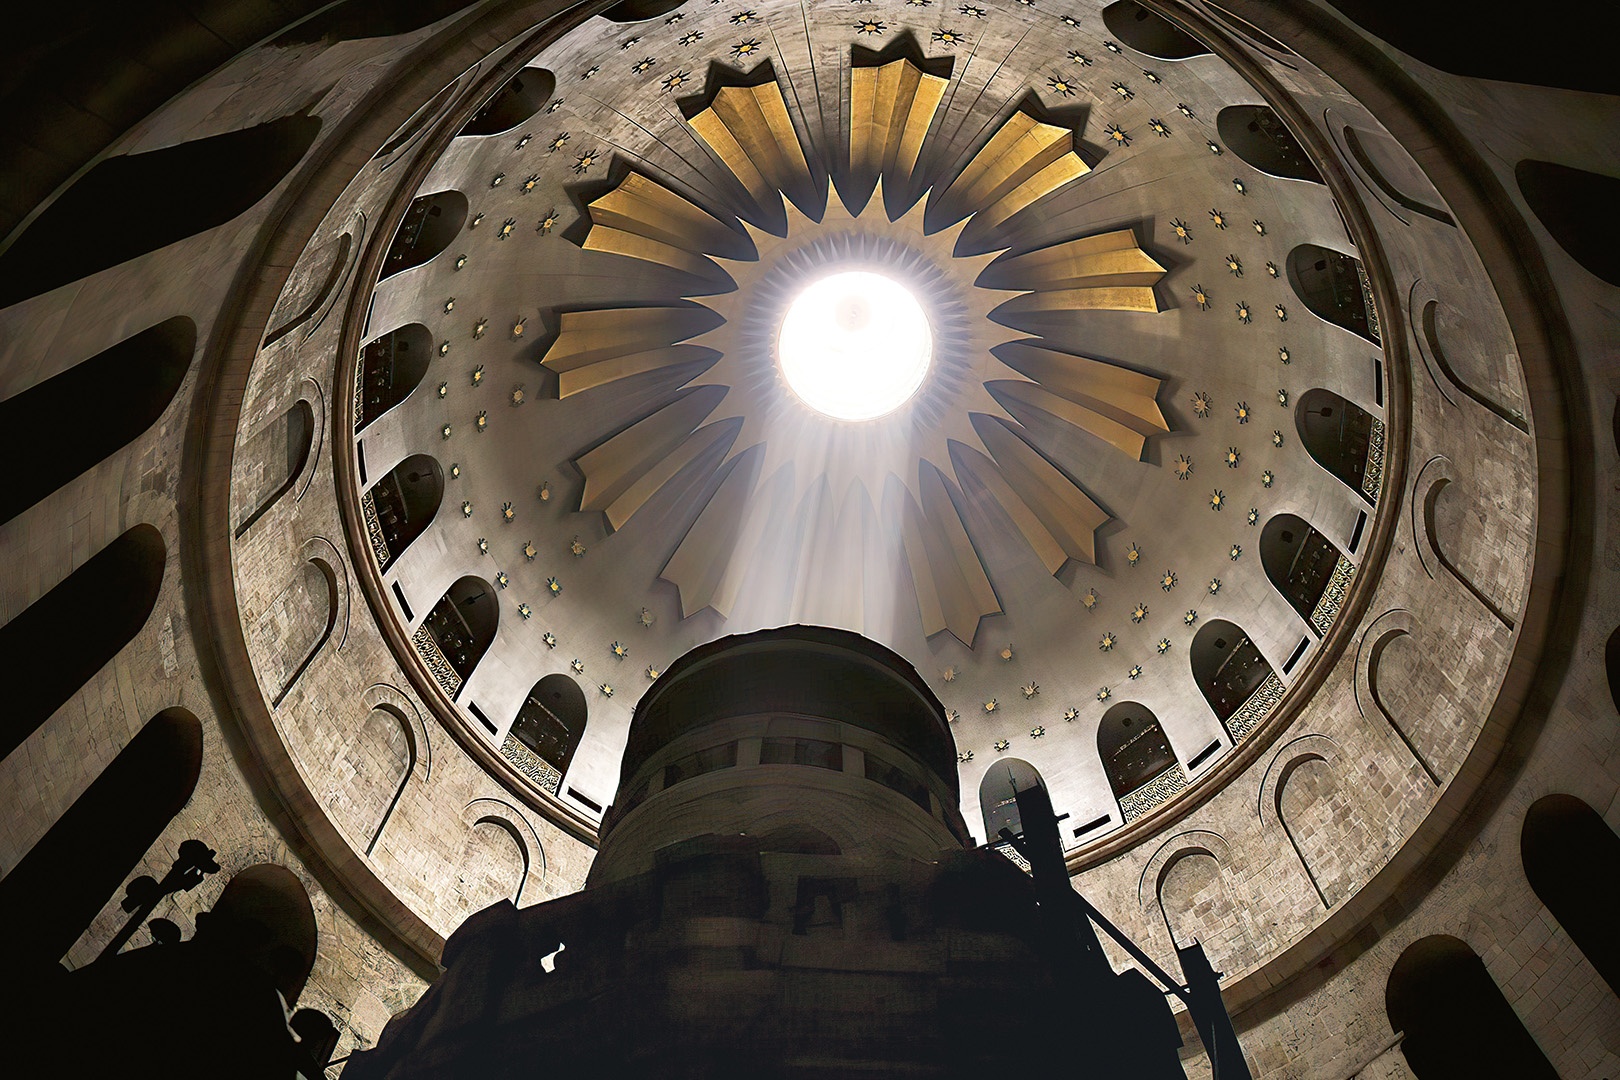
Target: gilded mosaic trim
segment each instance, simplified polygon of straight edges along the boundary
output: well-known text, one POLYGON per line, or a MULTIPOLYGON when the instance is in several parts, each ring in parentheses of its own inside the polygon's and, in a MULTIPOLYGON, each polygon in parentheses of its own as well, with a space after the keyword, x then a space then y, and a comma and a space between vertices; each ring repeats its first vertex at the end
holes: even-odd
POLYGON ((356 366, 353 393, 353 410, 355 430, 357 434, 364 424, 364 373, 365 365, 363 356, 356 366))
POLYGON ((540 758, 528 747, 508 733, 500 749, 501 755, 526 778, 542 790, 555 795, 560 790, 561 774, 552 765, 540 758))
POLYGON ((1361 487, 1364 494, 1376 504, 1383 474, 1385 450, 1385 425, 1383 421, 1373 417, 1369 435, 1368 454, 1361 487))
POLYGON ((1310 617, 1310 621, 1319 633, 1325 635, 1336 619, 1341 608, 1350 582, 1355 572, 1355 566, 1341 555, 1322 595, 1318 601, 1310 617))
POLYGON ((361 506, 370 544, 379 569, 386 568, 390 560, 390 553, 380 525, 380 521, 376 509, 374 496, 370 491, 362 495, 361 506))
POLYGON ((450 664, 424 624, 413 635, 413 642, 419 654, 433 676, 447 694, 453 698, 462 684, 462 679, 450 664))
POLYGON ((1187 787, 1187 781, 1180 765, 1176 765, 1120 799, 1120 805, 1123 822, 1127 824, 1139 818, 1171 796, 1187 787))
POLYGON ((1374 340, 1381 345, 1381 332, 1379 319, 1369 279, 1363 267, 1358 260, 1356 266, 1365 307, 1368 327, 1369 332, 1374 340))
POLYGON ((1274 671, 1254 692, 1238 711, 1228 719, 1226 726, 1234 743, 1239 742, 1259 726, 1261 722, 1280 701, 1283 695, 1283 685, 1274 671))
POLYGON ((1001 842, 993 845, 995 850, 1004 856, 1026 874, 1032 874, 1032 867, 1028 860, 1010 843, 1001 842))

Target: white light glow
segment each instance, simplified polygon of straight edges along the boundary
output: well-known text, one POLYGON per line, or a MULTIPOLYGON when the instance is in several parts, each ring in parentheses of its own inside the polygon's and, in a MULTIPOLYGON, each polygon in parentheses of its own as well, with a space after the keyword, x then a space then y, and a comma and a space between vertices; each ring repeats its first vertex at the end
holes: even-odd
POLYGON ((777 344, 778 361, 789 386, 809 407, 834 418, 854 421, 874 419, 896 410, 918 390, 929 368, 933 350, 930 324, 915 296, 888 276, 862 271, 835 273, 808 286, 790 305, 782 323, 777 344))

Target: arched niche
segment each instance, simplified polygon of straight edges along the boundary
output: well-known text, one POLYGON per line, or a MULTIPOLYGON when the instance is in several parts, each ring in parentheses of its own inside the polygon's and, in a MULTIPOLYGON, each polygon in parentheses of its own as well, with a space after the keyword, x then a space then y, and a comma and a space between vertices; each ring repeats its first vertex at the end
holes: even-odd
POLYGON ((1303 446, 1315 461, 1369 503, 1375 502, 1382 471, 1384 430, 1382 422, 1357 405, 1328 390, 1316 388, 1302 394, 1295 407, 1296 428, 1303 446))
POLYGON ((1133 797, 1161 777, 1173 772, 1180 778, 1180 766, 1164 730, 1151 710, 1138 702, 1126 701, 1115 704, 1104 713, 1097 732, 1097 750, 1115 798, 1120 802, 1122 820, 1130 821, 1168 795, 1169 791, 1139 807, 1133 797))
POLYGON ((317 950, 317 924, 308 894, 295 874, 280 865, 265 863, 247 867, 233 875, 211 909, 197 918, 196 942, 231 951, 265 974, 291 1007, 296 1004, 312 970, 317 950))
POLYGON ((0 629, 0 651, 23 677, 13 680, 0 728, 0 758, 8 756, 125 647, 144 626, 156 603, 164 576, 167 549, 159 530, 148 524, 139 524, 119 536, 0 629))
POLYGON ((1235 742, 1247 734, 1269 709, 1270 703, 1258 692, 1277 680, 1274 671, 1259 649, 1239 625, 1225 620, 1215 619, 1204 624, 1195 635, 1190 650, 1190 662, 1195 681, 1213 711, 1226 727, 1235 742))
POLYGON ((1615 898, 1620 895, 1620 839, 1597 812, 1583 800, 1565 793, 1543 797, 1529 807, 1521 831, 1521 857, 1526 879, 1537 896, 1612 989, 1620 994, 1620 928, 1614 920, 1615 898))
POLYGON ((16 929, 10 948, 13 966, 53 965, 66 953, 136 867, 193 793, 200 773, 203 746, 202 729, 197 719, 184 709, 170 708, 152 717, 0 883, 0 924, 16 929))
POLYGON ((1181 60, 1210 53, 1209 48, 1160 15, 1131 0, 1119 0, 1103 9, 1102 16, 1105 26, 1118 41, 1145 55, 1164 60, 1181 60))
POLYGON ((460 233, 468 218, 468 200, 460 191, 448 190, 419 196, 410 204, 390 244, 379 278, 381 280, 424 264, 445 250, 460 233))
MULTIPOLYGON (((300 399, 274 420, 244 442, 239 453, 259 470, 240 495, 240 505, 253 508, 234 530, 235 538, 241 538, 275 504, 294 487, 308 462, 315 436, 315 414, 308 401, 300 399)), ((233 491, 233 502, 238 498, 233 491)))
POLYGON ((326 558, 315 557, 301 560, 290 578, 254 623, 253 634, 258 646, 257 655, 259 673, 264 689, 271 697, 272 706, 279 707, 330 637, 336 625, 340 608, 338 573, 326 558))
POLYGON ((1340 761, 1334 741, 1320 735, 1308 735, 1290 742, 1277 753, 1262 783, 1261 800, 1270 802, 1270 809, 1287 837, 1312 888, 1325 908, 1331 909, 1348 897, 1361 885, 1360 871, 1376 848, 1366 815, 1340 773, 1340 761))
POLYGON ((112 267, 230 221, 264 199, 303 158, 321 129, 320 118, 300 113, 243 129, 141 153, 111 157, 97 164, 52 202, 0 257, 0 304, 3 308, 112 267))
POLYGON ((620 2, 602 11, 600 16, 610 21, 622 23, 637 22, 668 15, 684 5, 687 0, 620 0, 620 2))
POLYGON ((1000 841, 1000 833, 1003 828, 1009 829, 1016 835, 1022 835, 1021 820, 1016 799, 1017 793, 1038 786, 1044 788, 1045 784, 1037 769, 1027 762, 1016 758, 997 759, 987 770, 979 786, 979 800, 986 842, 993 845, 1000 841))
POLYGON ((0 494, 0 525, 10 520, 132 441, 155 423, 171 403, 191 363, 196 343, 196 327, 191 319, 178 315, 141 331, 0 403, 0 428, 16 446, 30 448, 28 467, 12 468, 0 494))
POLYGON ((372 854, 414 771, 418 760, 417 736, 401 708, 389 701, 375 704, 346 738, 335 762, 333 786, 326 800, 327 811, 343 831, 356 841, 363 841, 365 854, 372 854))
POLYGON ((360 431, 406 399, 426 375, 433 353, 432 335, 425 325, 412 323, 393 330, 370 342, 362 349, 359 368, 360 387, 356 396, 355 431, 360 431))
POLYGON ((395 36, 422 29, 448 16, 473 6, 472 0, 393 0, 381 5, 361 0, 348 0, 331 6, 285 30, 272 44, 281 47, 395 36))
POLYGON ((1400 1048, 1417 1080, 1477 1080, 1481 1077, 1513 1077, 1517 1080, 1558 1080, 1558 1075, 1490 975, 1482 960, 1463 941, 1448 935, 1432 935, 1416 941, 1403 952, 1391 970, 1386 987, 1386 1011, 1393 1030, 1406 1033, 1400 1048))
POLYGON ((429 455, 417 454, 407 458, 395 467, 367 492, 362 501, 362 508, 373 550, 381 570, 385 571, 428 527, 442 504, 444 492, 444 473, 439 463, 429 455))
POLYGON ((1620 205, 1620 178, 1546 161, 1524 159, 1515 165, 1515 177, 1522 194, 1537 218, 1563 250, 1590 273, 1612 286, 1620 286, 1620 251, 1615 248, 1613 230, 1596 227, 1609 219, 1616 205, 1620 205))
POLYGON ((552 72, 542 68, 530 67, 519 72, 478 109, 459 132, 460 136, 487 136, 511 130, 531 118, 547 103, 555 89, 556 81, 552 72))
POLYGON ((1348 254, 1314 244, 1302 244, 1291 250, 1287 259, 1288 280, 1299 299, 1310 312, 1325 321, 1349 331, 1375 344, 1380 344, 1377 316, 1370 299, 1370 289, 1359 261, 1348 254))
POLYGON ((416 640, 436 677, 452 696, 458 693, 494 640, 498 628, 499 610, 493 586, 479 577, 465 576, 454 582, 435 605, 415 634, 416 640))
POLYGON ((1145 867, 1138 891, 1139 903, 1150 889, 1173 946, 1179 950, 1200 942, 1215 970, 1232 975, 1257 958, 1244 921, 1244 913, 1231 878, 1231 853, 1224 839, 1216 833, 1197 830, 1173 836, 1161 846, 1145 867))
POLYGON ((520 900, 529 870, 529 852, 519 829, 505 817, 491 814, 480 817, 468 828, 456 866, 456 901, 467 915, 505 900, 515 904, 520 900))
POLYGON ((1281 514, 1270 518, 1262 532, 1260 547, 1262 564, 1269 580, 1319 637, 1325 633, 1335 619, 1354 568, 1331 541, 1302 518, 1292 514, 1281 514))
POLYGON ((1298 141, 1269 105, 1228 105, 1217 114, 1217 129, 1223 144, 1246 163, 1268 175, 1323 184, 1322 177, 1298 141))
POLYGON ((584 693, 573 679, 566 674, 554 673, 542 677, 531 689, 519 709, 510 733, 555 772, 541 785, 555 793, 582 738, 588 715, 588 707, 584 693))

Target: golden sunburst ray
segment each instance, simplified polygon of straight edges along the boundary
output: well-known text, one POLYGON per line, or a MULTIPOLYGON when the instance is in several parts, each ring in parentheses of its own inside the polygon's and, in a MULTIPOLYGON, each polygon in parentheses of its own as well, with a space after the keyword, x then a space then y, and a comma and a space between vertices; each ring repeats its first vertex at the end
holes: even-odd
POLYGON ((862 630, 877 616, 866 600, 875 568, 888 559, 908 577, 925 635, 948 631, 971 646, 981 620, 1001 607, 962 513, 963 484, 990 496, 1050 572, 1095 559, 1095 532, 1109 517, 1068 473, 1051 462, 1017 418, 1032 409, 1080 429, 1138 461, 1150 436, 1169 430, 1157 401, 1161 380, 1006 329, 991 317, 1088 310, 1159 311, 1153 288, 1165 272, 1126 229, 1084 236, 1009 256, 1001 249, 958 255, 965 228, 999 224, 1089 171, 1074 151, 1073 132, 1016 112, 969 160, 936 201, 925 192, 891 218, 882 190, 885 177, 915 188, 913 174, 946 81, 899 60, 853 71, 849 174, 873 173, 871 194, 818 188, 776 82, 724 89, 689 122, 776 229, 740 209, 734 218, 754 246, 754 258, 730 258, 736 238, 729 222, 637 172, 591 203, 586 249, 683 269, 708 282, 729 276, 731 291, 691 292, 676 305, 564 313, 543 363, 557 372, 562 396, 689 363, 692 373, 666 405, 576 459, 586 483, 580 509, 602 513, 610 530, 623 527, 659 489, 693 466, 708 469, 709 497, 661 572, 679 591, 684 616, 708 607, 729 618, 760 560, 773 559, 793 583, 781 600, 789 616, 862 630), (798 401, 774 363, 775 332, 792 294, 823 268, 874 265, 913 288, 927 311, 936 342, 929 380, 909 402, 883 419, 852 424, 823 417, 798 401), (790 546, 780 532, 785 514, 795 522, 790 546))

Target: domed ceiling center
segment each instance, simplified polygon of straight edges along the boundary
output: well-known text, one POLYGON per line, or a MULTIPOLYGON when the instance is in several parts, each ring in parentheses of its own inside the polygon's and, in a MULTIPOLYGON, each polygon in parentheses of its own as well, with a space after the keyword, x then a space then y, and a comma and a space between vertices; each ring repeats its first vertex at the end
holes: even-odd
POLYGON ((806 287, 790 304, 777 339, 777 361, 789 385, 806 405, 837 420, 864 421, 886 416, 910 399, 926 378, 932 354, 932 333, 927 316, 913 293, 891 277, 865 270, 849 270, 825 276, 806 287))

